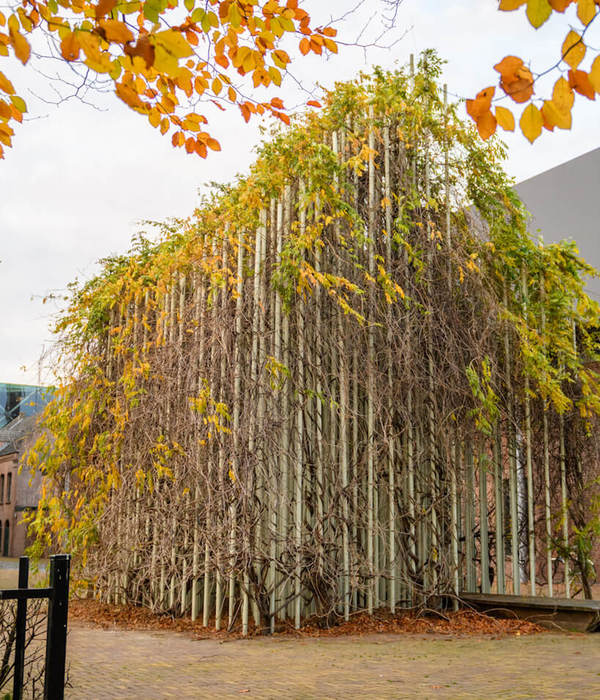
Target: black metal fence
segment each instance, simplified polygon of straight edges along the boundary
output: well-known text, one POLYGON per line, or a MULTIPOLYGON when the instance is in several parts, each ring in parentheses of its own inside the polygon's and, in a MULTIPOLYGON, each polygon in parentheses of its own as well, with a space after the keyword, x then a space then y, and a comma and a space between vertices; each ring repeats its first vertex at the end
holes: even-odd
POLYGON ((29 557, 20 557, 19 564, 18 589, 0 590, 0 600, 16 600, 15 643, 13 677, 13 700, 22 700, 25 658, 28 599, 48 599, 46 647, 44 677, 44 700, 63 700, 64 696, 68 605, 70 562, 70 555, 55 555, 50 557, 49 588, 29 588, 29 557))

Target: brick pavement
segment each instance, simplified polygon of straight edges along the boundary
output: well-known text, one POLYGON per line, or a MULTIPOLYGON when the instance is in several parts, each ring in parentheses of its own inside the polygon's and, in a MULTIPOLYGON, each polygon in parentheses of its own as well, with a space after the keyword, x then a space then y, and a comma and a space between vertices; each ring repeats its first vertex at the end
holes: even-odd
POLYGON ((362 638, 299 639, 287 637, 230 641, 198 640, 175 632, 109 631, 86 627, 78 623, 71 626, 68 647, 72 688, 67 691, 66 698, 93 700, 116 698, 230 698, 234 697, 312 699, 365 698, 600 698, 600 635, 549 634, 493 639, 381 635, 362 638))

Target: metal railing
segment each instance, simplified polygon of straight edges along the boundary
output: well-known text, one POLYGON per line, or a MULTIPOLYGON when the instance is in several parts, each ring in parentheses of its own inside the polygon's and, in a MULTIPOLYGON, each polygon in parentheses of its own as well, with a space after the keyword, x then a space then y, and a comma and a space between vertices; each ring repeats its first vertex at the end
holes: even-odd
POLYGON ((65 679, 67 627, 70 562, 70 555, 52 555, 50 559, 49 588, 29 588, 29 557, 20 557, 19 564, 18 588, 14 589, 0 590, 0 600, 17 600, 15 645, 13 679, 13 693, 12 700, 22 700, 25 662, 27 612, 28 599, 48 599, 46 646, 44 677, 44 700, 63 700, 65 679))

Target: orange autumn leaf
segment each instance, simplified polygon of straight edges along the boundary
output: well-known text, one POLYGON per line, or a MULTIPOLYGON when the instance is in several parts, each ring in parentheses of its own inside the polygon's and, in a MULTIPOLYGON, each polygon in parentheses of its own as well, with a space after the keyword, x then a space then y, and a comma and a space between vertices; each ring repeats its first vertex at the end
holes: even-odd
POLYGON ((598 93, 600 93, 600 56, 597 56, 592 64, 591 69, 589 73, 589 79, 594 89, 598 93))
POLYGON ((61 53, 64 59, 68 61, 73 61, 78 60, 81 46, 74 32, 66 35, 61 42, 61 53))
POLYGON ((131 87, 122 83, 116 83, 116 93, 118 97, 128 105, 137 110, 143 110, 144 105, 139 96, 131 87))
POLYGON ((493 86, 484 89, 478 93, 474 99, 468 99, 466 102, 466 109, 468 114, 476 121, 482 115, 490 110, 491 101, 495 93, 495 89, 493 86))
POLYGON ((548 0, 548 1, 553 10, 563 13, 566 9, 574 0, 548 0))
POLYGON ((208 153, 206 145, 201 141, 197 139, 195 146, 195 151, 200 157, 205 158, 207 157, 208 153))
POLYGON ((14 87, 8 78, 0 71, 0 90, 10 95, 15 93, 14 87))
POLYGON ((116 20, 109 19, 107 20, 100 20, 99 25, 107 41, 124 44, 127 42, 133 41, 134 37, 131 31, 123 22, 116 20))
POLYGON ((533 94, 533 86, 534 82, 532 73, 524 64, 523 60, 515 56, 506 56, 502 61, 495 65, 494 69, 500 73, 501 80, 500 84, 505 93, 516 103, 522 103, 528 101, 533 94))
POLYGON ((244 103, 240 105, 240 109, 242 113, 242 115, 245 121, 248 122, 250 118, 251 114, 250 110, 246 103, 244 103))
POLYGON ((505 56, 501 61, 494 66, 494 69, 499 72, 503 81, 508 83, 517 78, 513 78, 517 71, 519 69, 524 66, 524 62, 521 58, 514 56, 505 56))
POLYGON ((116 5, 118 0, 99 0, 99 1, 96 7, 96 18, 100 19, 111 12, 116 5))
POLYGON ((488 110, 479 116, 476 120, 477 129, 482 139, 486 140, 492 136, 495 132, 497 127, 497 120, 490 110, 488 110))
POLYGON ((303 38, 300 42, 299 44, 299 48, 302 55, 306 55, 310 52, 311 46, 309 41, 307 38, 303 38))
POLYGON ((594 18, 596 14, 596 5, 595 0, 578 0, 577 7, 577 15, 580 20, 584 26, 587 26, 594 18))
POLYGON ((150 42, 148 35, 141 35, 138 39, 135 45, 127 44, 124 48, 124 53, 132 58, 137 56, 143 59, 146 65, 146 68, 150 68, 154 64, 155 52, 154 46, 150 42))
POLYGON ((23 114, 21 110, 16 108, 14 104, 10 106, 12 117, 16 122, 22 123, 23 121, 23 114))
POLYGON ((31 48, 28 42, 22 34, 18 30, 11 27, 9 31, 10 42, 13 47, 15 55, 24 65, 28 62, 31 52, 31 48))
MULTIPOLYGON (((0 27, 8 25, 7 34, 0 33, 0 55, 7 55, 11 49, 22 63, 26 64, 32 51, 26 35, 40 25, 62 58, 70 62, 81 61, 83 71, 89 71, 92 85, 94 75, 100 75, 102 81, 111 81, 117 96, 131 108, 143 114, 153 127, 165 134, 174 126, 178 131, 173 144, 204 157, 207 150, 216 150, 221 147, 214 139, 199 146, 195 139, 201 115, 195 112, 199 105, 193 95, 204 96, 209 91, 238 105, 245 122, 253 115, 267 113, 289 124, 281 99, 270 95, 262 103, 249 98, 238 85, 239 75, 250 76, 255 88, 279 85, 292 60, 283 40, 301 34, 298 55, 336 53, 339 45, 333 40, 338 31, 333 27, 312 28, 310 15, 293 0, 280 3, 270 0, 241 1, 211 0, 207 3, 184 0, 185 12, 176 23, 166 16, 178 3, 174 0, 162 2, 121 3, 117 0, 28 0, 6 16, 0 12, 0 27), (179 112, 186 100, 196 118, 191 119, 179 112), (204 56, 202 47, 207 40, 214 47, 209 60, 204 56)), ((2 73, 0 77, 0 94, 15 93, 11 81, 2 73)), ((5 120, 23 121, 22 114, 13 104, 6 111, 5 120)), ((224 110, 221 100, 213 101, 218 109, 224 110)))
POLYGON ((11 110, 9 105, 4 101, 0 99, 0 118, 7 120, 11 118, 11 110))
POLYGON ((591 100, 595 100, 595 91, 587 73, 581 70, 576 70, 570 69, 568 75, 570 87, 583 96, 584 96, 591 100))

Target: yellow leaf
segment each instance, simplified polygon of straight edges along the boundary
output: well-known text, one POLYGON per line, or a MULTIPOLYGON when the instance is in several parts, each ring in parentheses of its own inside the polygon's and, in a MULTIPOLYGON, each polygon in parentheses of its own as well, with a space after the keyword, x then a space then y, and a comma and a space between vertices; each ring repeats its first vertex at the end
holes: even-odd
POLYGON ((77 31, 77 38, 86 55, 89 57, 98 59, 100 54, 100 39, 97 34, 86 31, 77 31))
POLYGON ((592 66, 589 75, 589 80, 593 87, 596 92, 600 93, 600 56, 597 56, 592 64, 592 66))
POLYGON ((220 80, 217 77, 213 80, 212 85, 212 90, 215 95, 219 95, 222 89, 222 84, 220 80))
POLYGON ((154 62, 154 67, 159 73, 163 73, 170 76, 176 77, 179 71, 179 66, 178 59, 161 45, 155 45, 154 62))
POLYGON ((596 12, 596 7, 595 0, 578 0, 577 15, 580 20, 584 26, 587 26, 592 20, 595 16, 596 12))
POLYGON ((565 113, 560 111, 553 101, 545 101, 542 108, 542 114, 546 122, 561 129, 570 129, 572 124, 572 117, 570 111, 565 113))
POLYGON ((185 38, 180 32, 171 29, 157 33, 154 37, 155 46, 161 46, 176 59, 188 57, 193 54, 193 50, 185 38))
POLYGON ((0 70, 0 90, 10 95, 14 94, 15 90, 12 84, 0 70))
POLYGON ((530 23, 533 27, 537 29, 547 21, 553 10, 547 0, 528 0, 526 13, 530 23))
POLYGON ((99 51, 97 56, 89 55, 88 56, 84 63, 97 73, 109 73, 113 68, 113 64, 111 57, 108 53, 101 53, 99 51))
POLYGON ((556 81, 553 90, 553 96, 552 100, 555 106, 561 113, 565 114, 569 113, 574 103, 574 92, 566 79, 562 77, 556 81))
POLYGON ((327 49, 332 53, 337 54, 338 52, 338 47, 337 43, 333 41, 334 40, 328 38, 324 38, 324 44, 327 49))
POLYGON ((562 54, 563 59, 571 68, 576 69, 586 55, 586 47, 580 35, 577 33, 571 30, 567 36, 562 46, 562 54))
POLYGON ((161 116, 157 108, 153 107, 150 111, 148 117, 150 124, 155 128, 159 126, 161 120, 161 116))
POLYGON ((514 116, 510 110, 504 107, 498 106, 496 108, 495 114, 498 125, 505 131, 514 131, 515 127, 515 121, 514 116))
POLYGON ((504 11, 512 11, 517 9, 523 5, 528 0, 500 0, 499 6, 499 10, 504 11))
POLYGON ((524 110, 520 120, 520 128, 525 137, 532 143, 540 136, 543 124, 543 117, 539 109, 533 104, 529 104, 524 110))

